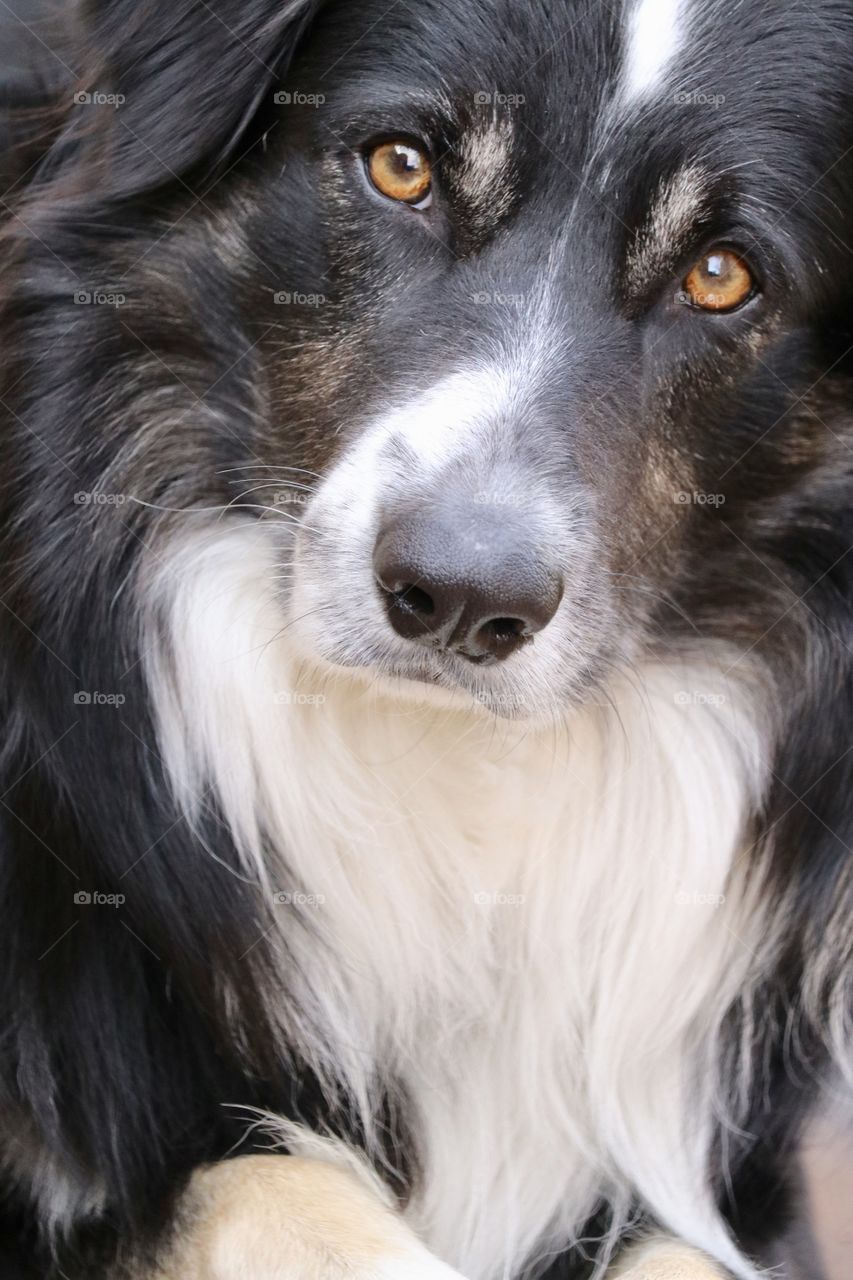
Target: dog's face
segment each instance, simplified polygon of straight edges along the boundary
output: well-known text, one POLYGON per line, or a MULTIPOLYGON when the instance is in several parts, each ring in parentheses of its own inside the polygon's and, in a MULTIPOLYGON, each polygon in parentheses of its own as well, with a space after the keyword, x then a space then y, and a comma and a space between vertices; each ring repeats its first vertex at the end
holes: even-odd
POLYGON ((796 486, 828 464, 836 435, 811 386, 832 362, 849 276, 850 106, 832 50, 842 37, 835 4, 791 5, 622 0, 617 5, 479 0, 455 4, 360 2, 326 6, 276 96, 248 201, 238 188, 244 306, 260 339, 267 390, 264 430, 252 454, 293 479, 293 582, 283 591, 291 632, 304 650, 329 662, 461 690, 505 714, 529 714, 584 695, 614 663, 632 659, 644 645, 701 625, 703 602, 735 599, 759 529, 783 528, 796 486))

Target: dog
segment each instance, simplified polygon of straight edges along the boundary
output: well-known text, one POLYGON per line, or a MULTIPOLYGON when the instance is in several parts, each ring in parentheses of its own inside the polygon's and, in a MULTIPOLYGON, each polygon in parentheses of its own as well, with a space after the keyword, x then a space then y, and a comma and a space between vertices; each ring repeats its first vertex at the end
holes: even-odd
POLYGON ((853 514, 853 99, 853 10, 846 0, 456 0, 150 0, 91 0, 6 97, 3 140, 0 530, 2 534, 2 1208, 11 1273, 117 1280, 605 1278, 703 1280, 820 1274, 799 1191, 796 1149, 812 1115, 849 1095, 853 958, 853 514))

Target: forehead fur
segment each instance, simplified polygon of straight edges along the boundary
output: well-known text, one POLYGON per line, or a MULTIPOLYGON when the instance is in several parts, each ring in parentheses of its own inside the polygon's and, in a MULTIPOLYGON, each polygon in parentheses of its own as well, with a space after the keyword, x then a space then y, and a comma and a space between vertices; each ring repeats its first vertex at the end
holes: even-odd
POLYGON ((495 116, 465 131, 461 139, 453 175, 453 184, 457 194, 464 200, 468 217, 475 231, 484 231, 498 222, 510 209, 516 193, 512 159, 515 136, 515 126, 511 118, 495 116))
MULTIPOLYGON (((762 159, 747 177, 783 202, 794 183, 807 192, 845 152, 849 110, 844 89, 853 70, 853 11, 835 0, 780 5, 777 0, 622 0, 617 6, 572 0, 470 0, 460 7, 432 0, 388 10, 381 0, 337 1, 325 13, 310 51, 313 67, 299 73, 327 95, 330 111, 347 120, 350 95, 387 104, 389 84, 405 84, 409 92, 444 93, 456 119, 478 132, 477 115, 491 116, 489 107, 471 110, 479 91, 510 96, 519 104, 502 113, 516 135, 511 148, 523 195, 530 191, 524 157, 536 157, 537 138, 550 164, 541 164, 532 177, 553 171, 566 189, 608 150, 618 177, 640 170, 673 173, 679 158, 705 157, 709 167, 728 168, 748 156, 762 159)), ((483 118, 488 198, 495 196, 492 174, 505 166, 507 128, 483 118)), ((480 165, 472 164, 464 180, 481 199, 480 165)), ((820 190, 842 182, 837 164, 820 190)))
POLYGON ((672 269, 694 239, 708 208, 712 182, 711 175, 698 165, 688 165, 658 187, 643 223, 635 237, 626 259, 626 282, 631 293, 641 294, 672 269))
POLYGON ((624 77, 624 89, 628 100, 646 95, 658 87, 675 60, 683 38, 685 0, 628 0, 626 59, 624 77))

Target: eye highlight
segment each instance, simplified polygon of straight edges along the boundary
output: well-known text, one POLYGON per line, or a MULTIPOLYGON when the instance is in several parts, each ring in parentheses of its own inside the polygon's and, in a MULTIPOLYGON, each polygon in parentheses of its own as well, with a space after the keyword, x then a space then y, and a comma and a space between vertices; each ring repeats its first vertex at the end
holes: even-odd
POLYGON ((366 160, 368 175, 373 185, 381 194, 389 199, 421 208, 425 208, 431 198, 432 180, 432 166, 426 150, 412 142, 398 139, 380 143, 368 152, 366 160))
POLYGON ((757 281, 748 264, 733 250, 721 247, 712 249, 695 265, 683 281, 684 302, 707 312, 722 313, 736 310, 752 297, 757 288, 757 281))

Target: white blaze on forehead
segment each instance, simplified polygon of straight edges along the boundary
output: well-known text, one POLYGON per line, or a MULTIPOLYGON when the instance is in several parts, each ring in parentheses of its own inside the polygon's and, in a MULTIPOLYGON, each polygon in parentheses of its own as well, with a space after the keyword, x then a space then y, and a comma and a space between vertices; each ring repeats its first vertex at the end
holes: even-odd
POLYGON ((347 510, 351 527, 372 524, 380 494, 397 476, 401 460, 390 455, 395 443, 408 451, 418 478, 422 479, 439 469, 471 445, 473 433, 488 430, 510 409, 519 390, 509 373, 494 365, 488 365, 447 375, 429 388, 412 392, 409 402, 382 412, 366 423, 361 435, 335 466, 319 488, 316 501, 322 510, 337 507, 347 510), (353 503, 353 494, 358 494, 358 503, 353 503))
POLYGON ((551 300, 547 282, 539 281, 531 290, 532 301, 522 306, 523 298, 490 291, 473 295, 473 306, 499 308, 505 331, 504 342, 476 361, 457 367, 426 387, 411 387, 397 403, 384 407, 364 421, 354 442, 344 453, 317 489, 311 520, 315 521, 334 509, 344 514, 350 530, 372 528, 382 493, 399 487, 401 472, 416 486, 467 453, 473 461, 487 457, 491 446, 527 413, 552 363, 565 354, 566 346, 555 333, 550 318, 551 300))
POLYGON ((628 98, 640 97, 657 87, 667 69, 674 60, 682 42, 683 32, 684 0, 629 0, 627 55, 625 74, 625 85, 628 98))
POLYGON ((374 429, 385 441, 395 438, 405 444, 421 463, 429 467, 441 466, 463 447, 465 434, 479 425, 493 423, 508 411, 512 401, 514 380, 508 372, 488 363, 480 368, 455 373, 446 377, 405 407, 399 408, 380 418, 374 429))
POLYGON ((471 449, 474 433, 492 430, 513 404, 518 391, 512 376, 491 363, 480 368, 450 374, 429 388, 412 394, 410 402, 382 413, 369 422, 357 442, 345 453, 320 486, 315 503, 322 512, 345 511, 351 531, 373 527, 381 495, 397 483, 401 460, 392 456, 395 443, 407 451, 416 479, 424 479, 446 465, 454 456, 471 449))

